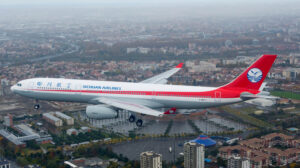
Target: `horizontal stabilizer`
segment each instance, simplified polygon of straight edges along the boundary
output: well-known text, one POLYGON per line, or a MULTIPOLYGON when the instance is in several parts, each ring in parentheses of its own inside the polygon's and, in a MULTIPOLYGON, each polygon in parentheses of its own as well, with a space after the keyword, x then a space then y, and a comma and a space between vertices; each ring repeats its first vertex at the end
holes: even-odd
POLYGON ((243 100, 247 100, 259 98, 268 99, 274 99, 272 100, 280 99, 279 97, 264 95, 256 94, 252 94, 247 92, 243 92, 240 96, 241 99, 243 100))

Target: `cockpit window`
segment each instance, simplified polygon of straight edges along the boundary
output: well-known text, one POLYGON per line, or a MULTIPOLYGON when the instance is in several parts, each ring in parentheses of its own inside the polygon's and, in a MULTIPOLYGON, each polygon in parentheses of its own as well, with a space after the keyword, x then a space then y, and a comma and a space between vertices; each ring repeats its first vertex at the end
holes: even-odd
POLYGON ((17 83, 17 86, 21 87, 23 85, 21 83, 17 83))

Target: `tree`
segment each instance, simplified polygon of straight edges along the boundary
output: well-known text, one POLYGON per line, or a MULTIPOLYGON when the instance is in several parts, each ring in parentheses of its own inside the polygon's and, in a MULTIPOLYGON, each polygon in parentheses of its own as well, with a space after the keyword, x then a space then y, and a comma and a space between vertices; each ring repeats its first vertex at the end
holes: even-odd
POLYGON ((17 157, 17 160, 16 160, 18 164, 24 166, 29 164, 29 162, 25 159, 27 158, 21 157, 17 157))
POLYGON ((110 163, 108 167, 109 168, 119 168, 119 164, 115 162, 110 162, 110 163))
POLYGON ((226 167, 227 164, 226 161, 219 157, 217 159, 217 163, 219 167, 221 166, 226 167))
POLYGON ((48 160, 47 163, 47 168, 57 168, 58 166, 59 165, 55 162, 58 160, 54 159, 50 159, 52 160, 48 160))

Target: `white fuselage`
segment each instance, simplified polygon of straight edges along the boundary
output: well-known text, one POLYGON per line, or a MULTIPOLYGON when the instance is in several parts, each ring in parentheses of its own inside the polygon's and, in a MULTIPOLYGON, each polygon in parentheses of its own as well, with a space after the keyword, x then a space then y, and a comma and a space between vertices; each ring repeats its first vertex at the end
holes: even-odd
POLYGON ((155 84, 139 83, 121 82, 103 81, 81 80, 57 78, 34 78, 24 80, 13 86, 11 89, 14 92, 24 96, 39 100, 41 100, 75 102, 97 104, 96 99, 100 97, 107 97, 109 98, 126 100, 128 102, 137 102, 140 104, 153 108, 169 108, 174 107, 178 109, 188 109, 205 108, 240 102, 242 101, 239 90, 235 93, 223 91, 222 89, 211 87, 187 86, 175 85, 155 84))

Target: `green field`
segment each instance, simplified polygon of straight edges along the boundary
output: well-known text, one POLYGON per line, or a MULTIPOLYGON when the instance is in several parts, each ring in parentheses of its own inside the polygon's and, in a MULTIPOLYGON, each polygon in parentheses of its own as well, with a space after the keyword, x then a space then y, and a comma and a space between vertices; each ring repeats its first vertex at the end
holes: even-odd
MULTIPOLYGON (((237 118, 245 122, 246 123, 252 124, 253 125, 257 127, 263 128, 272 127, 272 125, 264 121, 258 119, 252 116, 248 115, 249 113, 250 115, 250 112, 242 109, 239 110, 231 108, 228 106, 224 106, 219 108, 222 109, 222 110, 227 112, 233 115, 237 118)), ((254 112, 253 110, 252 113, 254 112)))
POLYGON ((293 99, 300 100, 300 94, 288 91, 271 91, 271 95, 276 96, 283 98, 288 98, 293 99))

